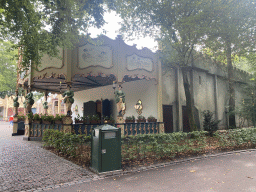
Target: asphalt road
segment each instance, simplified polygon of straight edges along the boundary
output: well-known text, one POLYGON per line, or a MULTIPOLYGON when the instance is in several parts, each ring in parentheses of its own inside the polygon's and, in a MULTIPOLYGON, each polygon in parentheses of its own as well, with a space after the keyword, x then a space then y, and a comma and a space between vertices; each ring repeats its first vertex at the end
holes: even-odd
POLYGON ((210 157, 205 159, 193 161, 151 170, 145 171, 139 173, 115 177, 94 181, 53 190, 49 190, 52 192, 97 192, 103 191, 106 192, 113 192, 117 191, 124 192, 151 192, 155 191, 190 192, 243 192, 241 191, 250 192, 256 191, 256 152, 244 152, 242 153, 234 153, 230 155, 215 157, 210 157))

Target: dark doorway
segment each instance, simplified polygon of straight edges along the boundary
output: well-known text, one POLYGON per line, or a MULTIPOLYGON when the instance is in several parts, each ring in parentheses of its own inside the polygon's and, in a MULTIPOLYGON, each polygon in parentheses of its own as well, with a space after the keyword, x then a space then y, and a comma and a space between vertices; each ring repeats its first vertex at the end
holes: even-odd
POLYGON ((92 116, 97 114, 101 119, 102 114, 105 118, 105 116, 111 117, 110 116, 112 113, 111 102, 107 99, 106 99, 102 101, 100 100, 95 101, 97 102, 91 101, 84 103, 84 116, 88 116, 88 115, 92 116))
POLYGON ((103 100, 102 104, 102 108, 103 116, 105 117, 106 116, 110 117, 110 116, 112 113, 111 104, 110 106, 110 101, 108 99, 104 99, 106 100, 103 100))
POLYGON ((92 101, 91 101, 84 103, 84 116, 89 116, 87 115, 93 116, 91 115, 96 115, 96 102, 92 101))
POLYGON ((169 133, 173 132, 173 114, 172 105, 163 105, 163 120, 165 129, 165 133, 169 133))
POLYGON ((186 106, 182 106, 183 121, 183 132, 190 132, 189 120, 188 116, 187 107, 186 106))

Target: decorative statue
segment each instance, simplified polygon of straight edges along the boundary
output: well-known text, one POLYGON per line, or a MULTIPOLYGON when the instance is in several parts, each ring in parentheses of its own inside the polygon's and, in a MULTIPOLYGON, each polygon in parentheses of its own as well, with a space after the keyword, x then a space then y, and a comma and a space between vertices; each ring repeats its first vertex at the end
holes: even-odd
POLYGON ((71 116, 72 114, 71 107, 74 102, 74 97, 73 99, 74 93, 73 91, 68 91, 70 90, 67 91, 63 93, 63 97, 65 97, 64 100, 65 105, 66 103, 67 111, 67 116, 71 116))
POLYGON ((33 96, 33 93, 28 93, 25 97, 26 100, 25 101, 23 104, 24 104, 25 107, 26 105, 27 113, 29 113, 31 112, 32 105, 34 104, 33 96))
POLYGON ((18 97, 15 97, 13 100, 14 104, 13 102, 14 107, 18 107, 17 108, 19 107, 18 97))
POLYGON ((115 91, 115 99, 117 106, 117 108, 118 116, 121 117, 124 115, 126 107, 125 106, 125 93, 120 89, 122 88, 120 84, 118 87, 118 89, 119 90, 115 91))
POLYGON ((48 102, 46 100, 43 104, 43 108, 46 109, 48 109, 48 102))
POLYGON ((19 108, 18 96, 16 96, 13 100, 13 104, 15 111, 15 116, 19 115, 18 114, 18 106, 19 108))
POLYGON ((136 110, 136 111, 140 116, 142 113, 142 108, 143 110, 142 101, 140 100, 138 100, 135 106, 134 106, 136 110))

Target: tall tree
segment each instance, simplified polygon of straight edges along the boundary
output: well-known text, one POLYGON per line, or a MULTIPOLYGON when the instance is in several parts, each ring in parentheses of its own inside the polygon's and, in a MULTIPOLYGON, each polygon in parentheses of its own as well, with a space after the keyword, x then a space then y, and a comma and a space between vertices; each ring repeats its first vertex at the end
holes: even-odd
MULTIPOLYGON (((93 25, 99 27, 104 24, 103 14, 104 12, 103 6, 104 0, 25 0, 1 0, 0 5, 0 39, 11 39, 17 41, 16 47, 22 47, 23 62, 22 63, 25 68, 29 67, 32 60, 34 65, 39 65, 42 54, 46 53, 52 56, 58 56, 58 52, 57 47, 71 48, 73 44, 77 42, 80 32, 86 33, 88 27, 93 25)), ((111 3, 111 0, 107 1, 111 3)))
POLYGON ((211 1, 199 0, 158 0, 160 1, 152 0, 117 0, 116 9, 120 14, 124 21, 123 26, 123 31, 128 32, 128 34, 137 34, 141 33, 145 35, 150 35, 159 39, 161 45, 160 47, 165 56, 164 59, 165 67, 168 68, 178 64, 181 68, 186 99, 186 103, 189 119, 190 128, 193 130, 197 130, 194 115, 193 98, 189 76, 188 66, 191 66, 191 57, 195 46, 201 38, 205 35, 205 31, 211 21, 208 16, 211 4, 211 1))
POLYGON ((16 83, 17 77, 15 56, 17 54, 17 50, 13 50, 11 49, 12 45, 13 44, 7 41, 0 41, 0 97, 2 97, 2 98, 9 94, 13 93, 16 87, 16 83))
POLYGON ((236 127, 235 114, 231 112, 235 111, 235 98, 234 79, 233 62, 236 56, 248 56, 250 52, 255 51, 256 47, 256 8, 256 4, 255 0, 243 0, 245 1, 237 0, 219 0, 214 2, 212 7, 212 11, 209 15, 212 19, 207 35, 203 42, 204 42, 205 46, 212 49, 216 56, 220 57, 224 57, 227 64, 228 72, 229 101, 229 127, 236 127))

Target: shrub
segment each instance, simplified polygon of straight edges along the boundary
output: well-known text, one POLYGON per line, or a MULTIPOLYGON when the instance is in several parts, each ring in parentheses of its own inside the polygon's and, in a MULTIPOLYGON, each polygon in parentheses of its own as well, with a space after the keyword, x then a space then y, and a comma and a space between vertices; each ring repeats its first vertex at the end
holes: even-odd
POLYGON ((77 117, 75 117, 75 121, 81 121, 82 119, 78 113, 77 117))
POLYGON ((54 116, 52 115, 41 115, 41 119, 44 121, 47 121, 52 122, 54 120, 54 116))
POLYGON ((28 119, 31 119, 32 121, 33 117, 33 113, 31 112, 27 114, 28 119))
POLYGON ((134 120, 135 122, 135 116, 131 115, 133 116, 128 116, 127 115, 126 120, 134 120))
POLYGON ((220 121, 221 120, 217 120, 213 119, 213 112, 208 111, 210 110, 207 110, 203 111, 204 120, 203 123, 204 130, 209 132, 210 136, 213 136, 213 133, 218 130, 218 125, 220 121))
POLYGON ((55 121, 62 121, 63 117, 65 117, 65 115, 62 115, 56 114, 54 118, 55 121))
POLYGON ((87 145, 90 145, 91 137, 89 136, 72 134, 70 133, 64 133, 60 131, 51 129, 47 129, 46 131, 45 129, 43 136, 44 146, 48 147, 52 147, 63 154, 63 155, 72 157, 76 157, 81 154, 78 153, 79 144, 80 145, 82 145, 87 143, 87 145))
POLYGON ((40 115, 39 114, 35 114, 33 118, 34 121, 40 121, 41 119, 40 115))
POLYGON ((140 115, 139 117, 138 115, 138 120, 146 120, 146 118, 144 116, 140 115))

